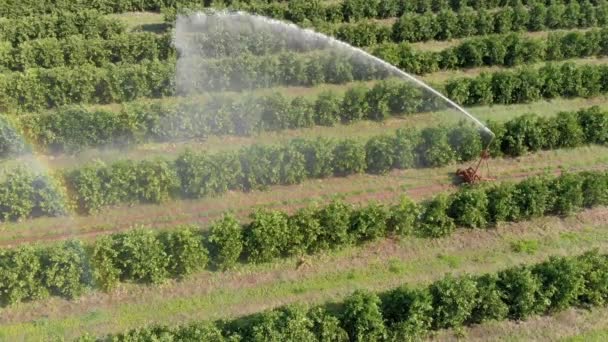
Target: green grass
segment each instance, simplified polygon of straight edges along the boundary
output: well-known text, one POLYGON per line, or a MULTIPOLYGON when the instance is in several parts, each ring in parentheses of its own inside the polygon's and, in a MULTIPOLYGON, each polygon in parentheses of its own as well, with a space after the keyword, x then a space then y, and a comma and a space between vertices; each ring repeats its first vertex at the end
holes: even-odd
POLYGON ((511 243, 511 248, 514 253, 521 253, 530 254, 530 255, 534 254, 538 251, 539 245, 539 241, 537 240, 518 240, 511 243))
POLYGON ((244 266, 229 274, 209 273, 178 283, 173 283, 160 287, 128 287, 114 297, 100 294, 80 300, 78 306, 56 298, 47 301, 26 304, 4 309, 0 336, 1 340, 42 340, 54 335, 70 337, 86 332, 97 334, 120 330, 153 322, 160 322, 170 324, 195 320, 225 318, 257 311, 295 301, 317 303, 336 300, 358 288, 384 290, 405 283, 422 285, 441 277, 447 272, 456 274, 490 272, 522 263, 536 262, 552 255, 571 255, 596 247, 604 251, 608 248, 608 228, 605 224, 579 223, 584 217, 562 221, 556 218, 548 218, 501 228, 496 231, 463 230, 446 239, 434 240, 409 238, 397 243, 379 242, 360 248, 354 247, 338 252, 316 256, 312 260, 314 270, 293 271, 295 260, 291 259, 270 264, 244 266), (509 241, 517 238, 541 240, 536 254, 513 254, 509 241), (579 239, 562 239, 562 232, 576 234, 579 239), (246 279, 253 281, 252 286, 246 279))
MULTIPOLYGON (((604 327, 598 330, 595 330, 583 333, 579 335, 563 339, 562 341, 566 342, 593 342, 591 341, 603 342, 608 341, 608 321, 604 327)), ((603 315, 608 316, 608 310, 603 310, 606 312, 602 312, 603 315)))

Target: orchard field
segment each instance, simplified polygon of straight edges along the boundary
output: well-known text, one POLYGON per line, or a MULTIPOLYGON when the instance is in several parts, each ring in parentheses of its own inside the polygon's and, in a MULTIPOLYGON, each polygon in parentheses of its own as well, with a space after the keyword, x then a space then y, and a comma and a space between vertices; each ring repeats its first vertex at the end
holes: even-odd
POLYGON ((217 0, 6 0, 0 3, 0 341, 240 341, 605 340, 608 336, 608 7, 606 0, 217 0), (187 32, 195 57, 178 50, 180 21, 201 10, 213 18, 220 10, 237 10, 289 22, 331 36, 390 63, 434 87, 488 125, 495 138, 454 114, 452 107, 374 64, 296 39, 281 41, 278 33, 261 30, 242 37, 230 30, 187 32), (487 146, 491 180, 472 185, 458 184, 454 170, 474 164, 487 146), (187 81, 179 67, 187 59, 187 81))

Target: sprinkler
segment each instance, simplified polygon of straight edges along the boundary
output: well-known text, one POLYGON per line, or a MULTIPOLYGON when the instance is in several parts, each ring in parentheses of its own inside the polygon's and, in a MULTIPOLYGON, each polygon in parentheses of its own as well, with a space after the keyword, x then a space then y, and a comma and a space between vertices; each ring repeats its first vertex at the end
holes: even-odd
MULTIPOLYGON (((475 184, 479 183, 483 181, 492 181, 497 179, 490 177, 490 173, 489 162, 490 156, 489 147, 495 135, 491 134, 490 136, 491 138, 487 145, 482 151, 475 167, 471 166, 466 169, 457 169, 456 175, 461 181, 461 183, 470 184, 475 184), (487 170, 487 176, 482 176, 479 170, 482 163, 485 163, 487 170)), ((486 127, 486 131, 492 133, 487 129, 486 127)))

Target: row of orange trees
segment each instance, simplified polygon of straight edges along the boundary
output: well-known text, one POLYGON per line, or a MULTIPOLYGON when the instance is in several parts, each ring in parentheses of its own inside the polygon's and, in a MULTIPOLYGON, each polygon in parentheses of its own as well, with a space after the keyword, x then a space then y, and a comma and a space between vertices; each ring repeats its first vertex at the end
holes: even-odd
POLYGON ((78 241, 68 241, 57 245, 33 248, 29 246, 0 251, 0 302, 7 304, 55 295, 73 298, 90 288, 112 289, 121 281, 141 283, 159 283, 169 278, 179 278, 206 268, 225 270, 234 267, 237 262, 262 263, 278 258, 342 248, 349 245, 363 243, 390 235, 403 236, 441 237, 450 235, 456 228, 490 228, 498 222, 525 220, 546 215, 570 215, 584 208, 608 204, 608 174, 602 171, 552 176, 536 176, 517 183, 504 183, 462 188, 451 194, 441 194, 422 203, 416 203, 404 197, 396 204, 390 206, 374 203, 355 207, 337 199, 325 205, 305 207, 292 214, 277 210, 257 210, 251 214, 249 223, 241 225, 231 213, 214 222, 208 230, 199 231, 189 227, 178 227, 168 232, 155 232, 137 229, 100 238, 90 245, 85 245, 78 241))
POLYGON ((332 306, 309 307, 297 304, 222 322, 199 322, 173 327, 158 325, 136 329, 120 334, 97 338, 89 336, 80 337, 79 341, 145 341, 161 339, 218 341, 242 340, 247 341, 291 340, 304 341, 401 341, 420 340, 431 331, 505 319, 522 320, 537 314, 550 314, 572 307, 586 308, 605 305, 608 298, 608 290, 606 286, 608 270, 608 256, 592 251, 579 256, 565 257, 554 257, 536 264, 511 267, 498 272, 479 275, 446 276, 426 286, 416 287, 405 285, 380 293, 358 290, 332 306))
MULTIPOLYGON (((393 169, 443 166, 454 162, 471 160, 480 154, 486 137, 476 129, 467 125, 463 126, 426 128, 420 131, 413 129, 400 129, 394 133, 375 136, 365 141, 346 139, 337 140, 324 138, 311 140, 295 139, 282 145, 253 145, 239 150, 210 154, 203 152, 186 151, 173 160, 118 161, 110 165, 94 164, 60 172, 60 184, 70 189, 71 200, 81 212, 96 212, 105 206, 129 203, 159 203, 172 198, 198 198, 222 194, 229 190, 243 190, 264 189, 271 185, 300 183, 305 180, 362 173, 381 174, 393 169)), ((516 156, 544 149, 569 148, 589 144, 604 144, 608 143, 607 114, 594 108, 574 113, 565 112, 551 118, 539 118, 533 115, 526 115, 501 124, 491 124, 496 136, 491 147, 492 156, 516 156)), ((5 221, 39 215, 57 215, 62 213, 55 206, 67 207, 65 197, 52 177, 37 175, 26 169, 16 169, 7 174, 0 187, 0 215, 5 221)))
POLYGON ((6 41, 15 46, 27 40, 52 37, 61 39, 74 35, 81 34, 88 38, 100 38, 109 39, 118 34, 124 33, 126 29, 125 25, 119 21, 104 17, 101 13, 93 10, 84 10, 79 12, 58 11, 52 14, 28 17, 20 17, 12 19, 0 19, 0 41, 6 41))
MULTIPOLYGON (((72 104, 125 102, 144 97, 159 97, 175 95, 175 60, 163 61, 152 60, 138 64, 108 65, 101 69, 90 66, 81 66, 73 68, 30 69, 23 73, 0 74, 0 111, 32 111, 72 104)), ((238 91, 276 86, 310 86, 324 83, 341 84, 358 80, 382 79, 392 75, 390 71, 372 61, 363 61, 354 57, 346 58, 340 53, 326 53, 301 55, 290 52, 262 57, 243 56, 235 58, 216 60, 194 60, 188 70, 188 78, 184 78, 185 69, 181 75, 180 94, 197 94, 228 90, 238 91)), ((607 79, 608 69, 605 65, 577 65, 572 62, 561 65, 547 64, 542 67, 525 66, 513 71, 502 71, 483 74, 475 79, 467 78, 451 80, 444 87, 448 96, 468 104, 519 103, 554 97, 584 97, 606 92, 608 85, 607 79), (479 94, 475 100, 467 99, 472 90, 479 94), (470 84, 476 84, 472 89, 468 88, 470 84)))

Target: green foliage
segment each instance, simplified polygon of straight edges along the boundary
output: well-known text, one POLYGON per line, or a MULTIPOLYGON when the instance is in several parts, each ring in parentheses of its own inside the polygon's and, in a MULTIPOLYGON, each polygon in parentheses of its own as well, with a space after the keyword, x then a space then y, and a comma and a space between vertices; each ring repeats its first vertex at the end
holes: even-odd
POLYGON ((169 257, 168 270, 172 277, 184 277, 205 268, 209 258, 207 249, 203 245, 202 235, 195 231, 196 226, 184 226, 176 227, 176 231, 164 232, 158 237, 163 242, 167 257, 169 257))
POLYGON ((5 158, 21 154, 26 152, 25 144, 23 140, 22 135, 15 127, 14 123, 12 123, 10 119, 4 116, 0 116, 0 158, 5 158))
POLYGON ((453 195, 452 197, 450 206, 448 210, 448 215, 453 218, 455 223, 460 226, 475 228, 485 227, 488 220, 488 207, 489 201, 485 188, 465 187, 453 195))
POLYGON ((543 143, 541 139, 543 135, 536 116, 530 115, 525 115, 509 121, 505 125, 505 132, 502 138, 502 149, 506 155, 519 156, 524 154, 529 151, 537 151, 542 147, 543 143))
POLYGON ((402 286, 387 293, 382 299, 382 310, 383 316, 386 321, 393 340, 400 340, 407 341, 422 337, 431 327, 433 307, 432 297, 428 289, 412 289, 406 286, 402 286))
POLYGON ((429 289, 432 297, 433 309, 432 315, 433 319, 432 324, 434 329, 443 328, 458 327, 464 324, 471 316, 477 304, 477 295, 478 291, 475 281, 469 277, 454 278, 448 275, 444 278, 431 284, 429 289))
POLYGON ((496 223, 504 221, 516 221, 520 216, 520 209, 516 199, 516 187, 513 183, 504 182, 499 184, 494 185, 487 190, 488 208, 488 212, 489 222, 496 223))
POLYGON ((362 86, 357 86, 350 88, 345 92, 340 112, 341 121, 344 123, 356 122, 364 118, 364 117, 369 110, 369 106, 366 98, 368 90, 362 86))
POLYGON ((259 210, 251 214, 251 222, 245 231, 244 238, 244 250, 249 261, 258 263, 271 261, 272 259, 280 256, 286 252, 287 245, 289 240, 290 232, 287 215, 284 212, 276 211, 259 210))
POLYGON ((4 250, 0 251, 0 301, 2 305, 8 305, 28 300, 40 299, 45 297, 49 294, 43 286, 41 274, 42 270, 42 264, 35 250, 30 246, 26 246, 11 250, 4 250))
POLYGON ((40 260, 42 286, 49 290, 51 294, 61 296, 68 298, 74 298, 81 295, 88 283, 87 267, 88 263, 87 256, 83 246, 81 242, 72 240, 49 248, 41 251, 40 260))
POLYGON ((347 332, 341 327, 339 319, 320 307, 315 307, 309 311, 308 315, 313 323, 312 330, 318 341, 327 342, 344 342, 349 341, 347 332))
POLYGON ((372 137, 367 143, 365 147, 366 163, 366 172, 374 174, 385 174, 392 168, 395 162, 394 157, 395 153, 394 140, 391 136, 378 136, 376 137, 372 137))
POLYGON ((421 133, 421 143, 417 148, 422 165, 428 167, 435 167, 444 166, 454 161, 455 159, 455 155, 453 150, 449 143, 446 127, 440 127, 438 128, 425 128, 421 133))
POLYGON ((506 318, 508 313, 509 307, 502 301, 502 294, 497 285, 498 277, 492 274, 486 274, 476 279, 477 285, 477 302, 475 307, 473 310, 469 321, 477 324, 494 320, 502 320, 506 318))
POLYGON ((315 104, 315 123, 319 125, 326 126, 332 126, 336 124, 339 120, 340 104, 340 99, 334 92, 326 91, 319 95, 315 104))
POLYGON ((542 297, 548 304, 548 308, 552 310, 562 310, 576 304, 584 289, 584 281, 579 262, 574 258, 551 258, 546 262, 536 265, 533 271, 541 281, 542 285, 542 297))
POLYGON ((517 184, 514 196, 522 218, 528 218, 539 217, 545 214, 551 207, 552 197, 548 186, 548 182, 545 177, 535 176, 527 179, 517 184))
POLYGON ((421 210, 420 206, 412 200, 405 196, 402 196, 398 203, 389 208, 387 227, 388 232, 403 236, 412 234, 414 232, 416 221, 417 220, 421 210))
POLYGON ((480 134, 477 129, 463 125, 450 131, 448 139, 458 161, 469 161, 475 159, 481 154, 482 148, 482 142, 480 134))
POLYGON ((447 215, 447 211, 449 210, 450 204, 448 196, 444 194, 440 194, 433 199, 423 203, 420 217, 417 224, 418 234, 423 236, 436 238, 446 236, 452 233, 456 227, 453 219, 447 215))
POLYGON ((290 229, 290 236, 287 249, 288 254, 295 255, 317 251, 319 247, 318 237, 322 234, 319 219, 316 214, 317 214, 316 208, 308 207, 299 210, 289 217, 288 221, 288 225, 290 229))
POLYGON ((109 291, 116 287, 120 279, 121 273, 118 263, 118 250, 114 248, 114 242, 112 236, 103 236, 95 241, 91 258, 91 263, 93 270, 93 274, 94 284, 99 288, 105 291, 109 291))
POLYGON ((349 233, 350 227, 350 220, 353 210, 352 206, 339 200, 335 200, 323 207, 316 213, 321 227, 321 231, 318 238, 319 244, 319 248, 325 249, 334 248, 348 244, 353 240, 349 233))
POLYGON ((564 112, 560 112, 555 119, 555 123, 559 134, 558 139, 559 143, 558 146, 563 147, 570 148, 577 147, 583 144, 585 137, 583 129, 578 120, 578 116, 576 113, 564 112))
POLYGON ((579 297, 580 302, 587 305, 604 305, 608 300, 608 258, 604 255, 599 255, 598 251, 594 250, 583 254, 579 259, 579 265, 583 280, 583 287, 582 292, 579 297))
POLYGON ((502 298, 504 302, 509 308, 508 314, 510 318, 519 320, 524 319, 533 314, 542 312, 548 303, 542 297, 542 281, 527 267, 523 266, 515 268, 508 269, 498 273, 498 280, 497 284, 502 294, 502 298))
POLYGON ((243 230, 236 217, 231 213, 227 213, 222 218, 213 222, 209 230, 210 231, 208 239, 211 255, 211 259, 214 266, 221 270, 231 269, 236 264, 243 250, 243 230))
POLYGON ((306 167, 306 172, 310 178, 323 178, 331 176, 333 173, 333 161, 334 157, 333 152, 334 142, 331 140, 323 138, 318 138, 314 140, 295 139, 292 142, 304 156, 306 167))
POLYGON ((61 216, 67 213, 67 199, 65 194, 59 187, 56 180, 50 175, 41 174, 26 168, 25 165, 18 165, 17 167, 8 171, 4 174, 4 178, 0 183, 0 220, 17 220, 28 217, 45 216, 61 216))
POLYGON ((139 229, 134 229, 125 233, 119 234, 113 236, 113 247, 117 252, 116 264, 121 273, 121 280, 131 280, 136 282, 155 283, 162 283, 169 275, 168 270, 169 262, 166 252, 162 243, 158 237, 150 231, 139 229))
POLYGON ((377 295, 362 290, 358 290, 344 300, 344 307, 341 319, 344 328, 348 334, 350 341, 382 341, 386 335, 386 328, 383 321, 382 313, 380 309, 381 301, 377 295))
POLYGON ((411 129, 398 129, 395 134, 393 150, 394 154, 394 167, 401 169, 414 168, 417 164, 417 160, 416 147, 419 143, 419 132, 411 129))
POLYGON ((262 313, 255 316, 253 321, 245 331, 245 339, 251 341, 314 341, 315 337, 311 330, 313 323, 307 316, 307 309, 301 306, 296 306, 292 305, 275 310, 262 313))
POLYGON ((595 106, 589 108, 580 110, 578 113, 578 119, 582 128, 585 137, 584 140, 588 143, 604 144, 608 143, 608 117, 601 112, 599 107, 595 106))
POLYGON ((551 195, 553 199, 553 212, 559 215, 570 215, 578 211, 583 207, 584 202, 583 187, 583 178, 576 174, 564 174, 553 180, 550 186, 551 195))
POLYGON ((374 203, 370 203, 367 205, 354 210, 351 217, 350 235, 352 235, 355 241, 364 241, 376 239, 386 235, 386 224, 388 215, 388 211, 382 204, 374 203))
POLYGON ((581 173, 582 181, 583 203, 585 207, 593 207, 599 205, 604 205, 608 204, 608 173, 602 173, 592 172, 588 173, 585 172, 581 173))
POLYGON ((336 175, 343 176, 364 172, 366 165, 366 155, 364 146, 358 142, 354 140, 347 139, 340 142, 336 145, 333 152, 334 172, 336 175))

